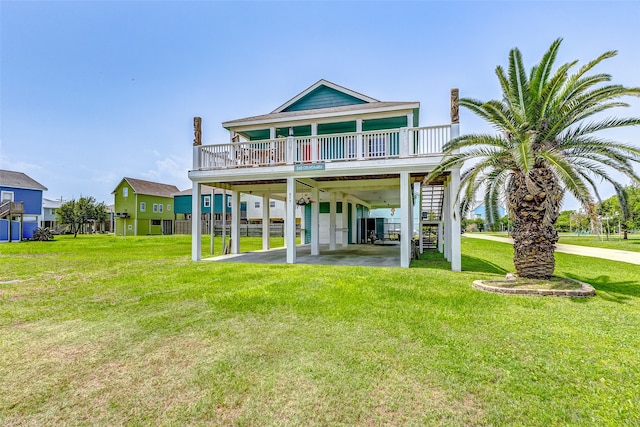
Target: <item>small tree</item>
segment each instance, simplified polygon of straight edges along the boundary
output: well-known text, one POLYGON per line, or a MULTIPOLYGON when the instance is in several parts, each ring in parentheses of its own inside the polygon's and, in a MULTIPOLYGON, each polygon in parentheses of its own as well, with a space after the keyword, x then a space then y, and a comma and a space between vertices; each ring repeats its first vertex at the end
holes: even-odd
POLYGON ((61 224, 69 225, 75 238, 79 232, 92 222, 105 222, 108 216, 104 203, 100 203, 96 204, 95 197, 81 197, 77 201, 74 199, 61 205, 57 210, 58 219, 61 224))

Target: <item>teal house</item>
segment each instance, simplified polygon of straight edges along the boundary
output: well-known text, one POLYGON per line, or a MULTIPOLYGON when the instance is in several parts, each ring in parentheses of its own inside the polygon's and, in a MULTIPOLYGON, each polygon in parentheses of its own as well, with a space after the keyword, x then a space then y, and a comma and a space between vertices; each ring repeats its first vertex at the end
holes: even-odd
MULTIPOLYGON (((433 126, 421 126, 421 110, 419 101, 383 101, 326 80, 319 80, 270 112, 221 122, 230 138, 211 145, 201 145, 201 117, 194 118, 193 165, 188 175, 192 182, 193 206, 192 259, 201 260, 201 223, 195 220, 205 211, 202 195, 207 193, 203 186, 226 190, 231 196, 231 254, 240 254, 241 195, 248 194, 262 198, 262 218, 269 219, 269 200, 282 200, 286 205, 284 214, 286 263, 295 263, 298 243, 296 239, 296 219, 303 212, 303 235, 299 244, 308 246, 311 256, 320 256, 342 247, 367 243, 368 212, 373 209, 399 209, 399 225, 394 231, 400 248, 398 266, 409 267, 413 253, 414 224, 419 223, 421 206, 432 210, 429 219, 439 238, 439 249, 451 263, 452 270, 460 271, 460 217, 453 214, 457 210, 455 194, 459 187, 460 169, 449 170, 430 182, 425 182, 425 177, 442 160, 443 144, 459 135, 457 89, 451 92, 451 123, 433 126)), ((263 250, 269 249, 268 226, 263 231, 263 250)), ((420 237, 423 228, 420 224, 415 232, 420 237)))

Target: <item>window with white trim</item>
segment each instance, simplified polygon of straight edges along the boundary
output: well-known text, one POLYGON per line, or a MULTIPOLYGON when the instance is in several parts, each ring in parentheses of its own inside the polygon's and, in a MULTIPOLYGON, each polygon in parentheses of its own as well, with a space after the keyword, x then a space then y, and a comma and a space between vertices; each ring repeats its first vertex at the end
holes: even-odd
POLYGON ((156 213, 158 212, 158 204, 155 204, 154 202, 153 207, 153 212, 156 213))
POLYGON ((204 196, 203 201, 203 205, 205 208, 209 208, 211 205, 211 196, 204 196))
POLYGON ((123 197, 128 197, 128 187, 123 187, 123 191, 122 193, 123 197))
POLYGON ((159 204, 158 207, 159 209, 159 213, 163 213, 163 206, 164 206, 163 204, 159 204))
POLYGON ((145 212, 146 210, 146 203, 144 202, 140 202, 140 210, 141 212, 145 212))

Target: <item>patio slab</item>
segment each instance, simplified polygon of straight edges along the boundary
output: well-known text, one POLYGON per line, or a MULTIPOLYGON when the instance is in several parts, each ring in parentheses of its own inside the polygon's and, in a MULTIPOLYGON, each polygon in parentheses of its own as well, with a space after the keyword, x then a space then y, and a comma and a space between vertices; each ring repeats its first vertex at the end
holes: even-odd
MULTIPOLYGON (((329 250, 329 245, 320 245, 320 255, 312 256, 310 245, 298 245, 296 249, 296 264, 334 265, 355 266, 400 267, 400 245, 396 243, 386 244, 352 244, 345 247, 339 246, 333 251, 329 250)), ((265 251, 258 251, 203 258, 203 261, 218 262, 237 262, 267 264, 286 264, 286 248, 278 248, 265 251)))

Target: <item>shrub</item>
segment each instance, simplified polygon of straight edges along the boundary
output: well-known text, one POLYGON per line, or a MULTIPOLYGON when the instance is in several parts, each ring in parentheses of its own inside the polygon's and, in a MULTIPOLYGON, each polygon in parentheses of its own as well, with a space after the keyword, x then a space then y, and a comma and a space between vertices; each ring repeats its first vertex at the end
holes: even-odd
POLYGON ((41 241, 45 241, 52 240, 53 238, 53 234, 49 228, 45 227, 39 227, 34 230, 33 236, 33 240, 41 241))

